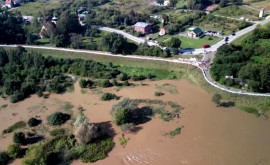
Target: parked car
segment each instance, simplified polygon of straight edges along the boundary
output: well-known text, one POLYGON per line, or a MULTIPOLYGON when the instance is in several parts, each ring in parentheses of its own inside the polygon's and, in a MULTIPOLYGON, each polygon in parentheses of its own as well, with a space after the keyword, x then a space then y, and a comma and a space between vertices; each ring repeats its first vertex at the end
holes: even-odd
POLYGON ((202 48, 210 48, 210 45, 206 44, 202 46, 204 47, 202 48))

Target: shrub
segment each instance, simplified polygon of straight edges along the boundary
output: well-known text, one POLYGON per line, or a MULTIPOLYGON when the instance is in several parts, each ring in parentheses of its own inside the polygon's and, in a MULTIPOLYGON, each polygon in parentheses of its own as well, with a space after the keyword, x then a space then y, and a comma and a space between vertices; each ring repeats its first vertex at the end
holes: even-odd
POLYGON ((39 120, 35 118, 34 119, 33 117, 29 119, 27 123, 29 127, 33 127, 38 125, 39 124, 39 120))
POLYGON ((132 123, 128 123, 121 125, 121 128, 120 128, 122 132, 124 132, 132 130, 134 128, 134 124, 132 123))
POLYGON ((20 121, 13 124, 13 125, 4 130, 3 131, 4 135, 6 133, 10 133, 17 129, 23 128, 27 125, 26 124, 24 121, 20 121))
POLYGON ((119 76, 119 80, 124 81, 128 80, 129 78, 129 76, 125 73, 121 73, 119 76))
POLYGON ((79 84, 81 88, 90 88, 94 83, 90 80, 80 79, 79 84))
POLYGON ((215 93, 212 98, 212 100, 217 106, 220 105, 220 100, 221 102, 222 96, 219 94, 217 94, 215 93))
POLYGON ((112 86, 112 85, 108 79, 104 79, 106 80, 101 80, 99 83, 100 86, 104 88, 112 86))
POLYGON ((103 138, 103 139, 95 143, 91 143, 83 147, 83 149, 79 157, 81 161, 85 163, 92 162, 106 158, 108 153, 109 152, 113 149, 114 145, 113 139, 110 137, 106 137, 108 138, 103 138))
POLYGON ((113 79, 112 82, 113 87, 114 86, 118 86, 119 84, 116 79, 113 79))
POLYGON ((178 127, 174 130, 169 132, 169 135, 172 136, 172 137, 181 133, 181 129, 182 128, 178 127))
POLYGON ((51 164, 59 164, 60 160, 65 160, 65 156, 68 150, 70 150, 75 144, 75 140, 73 136, 65 134, 66 135, 57 136, 49 140, 34 146, 30 146, 26 153, 22 162, 23 165, 31 165, 38 164, 42 165, 51 164))
POLYGON ((6 152, 0 152, 0 165, 7 165, 11 158, 9 156, 6 152))
POLYGON ((79 143, 87 144, 94 140, 95 139, 96 139, 102 134, 99 131, 98 127, 96 125, 88 123, 85 123, 83 124, 79 127, 77 129, 75 133, 75 137, 76 137, 79 143))
POLYGON ((165 94, 162 92, 155 92, 154 95, 157 96, 163 96, 165 94))
POLYGON ((108 101, 114 99, 118 99, 118 96, 114 95, 116 94, 108 93, 104 93, 101 98, 101 100, 106 101, 108 101))
POLYGON ((115 123, 118 125, 122 125, 130 122, 132 117, 131 114, 131 110, 126 108, 122 108, 120 109, 119 109, 115 112, 113 116, 114 116, 115 123))
POLYGON ((55 129, 51 131, 50 132, 50 136, 57 136, 66 134, 68 131, 67 129, 63 128, 59 128, 55 129))
POLYGON ((123 86, 130 86, 129 82, 126 80, 125 82, 124 80, 123 86))
POLYGON ((9 157, 14 158, 18 158, 20 156, 21 152, 21 148, 19 144, 12 144, 8 146, 7 153, 9 156, 9 157))
POLYGON ((58 125, 60 125, 64 123, 68 120, 70 119, 70 115, 69 114, 65 114, 60 112, 56 112, 48 116, 47 117, 48 123, 53 126, 58 125))
POLYGON ((25 135, 23 132, 15 132, 13 135, 13 142, 15 143, 22 144, 22 145, 26 144, 26 140, 25 135))
POLYGON ((138 81, 145 80, 147 78, 143 75, 134 75, 132 78, 133 81, 138 81))
POLYGON ((10 96, 10 101, 11 103, 15 103, 24 99, 24 93, 20 91, 16 91, 13 95, 10 96))
POLYGON ((80 111, 75 122, 74 121, 74 126, 78 128, 79 127, 83 124, 85 124, 90 123, 89 119, 85 116, 81 110, 80 111))

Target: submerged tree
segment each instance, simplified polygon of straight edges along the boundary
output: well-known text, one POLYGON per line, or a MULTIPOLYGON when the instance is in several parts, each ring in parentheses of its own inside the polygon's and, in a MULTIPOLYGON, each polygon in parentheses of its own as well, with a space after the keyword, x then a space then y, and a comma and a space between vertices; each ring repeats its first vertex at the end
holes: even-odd
POLYGON ((215 93, 212 98, 212 100, 218 107, 220 104, 220 102, 222 98, 223 97, 219 94, 215 93))

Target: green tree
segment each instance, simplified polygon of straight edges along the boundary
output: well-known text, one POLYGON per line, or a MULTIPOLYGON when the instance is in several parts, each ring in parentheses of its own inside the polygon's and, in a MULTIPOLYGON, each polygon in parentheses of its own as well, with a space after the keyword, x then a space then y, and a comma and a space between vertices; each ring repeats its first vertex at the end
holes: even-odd
POLYGON ((156 0, 156 4, 157 3, 161 5, 165 4, 164 3, 164 0, 156 0))
POLYGON ((217 94, 215 93, 212 98, 212 101, 218 106, 219 106, 221 102, 220 102, 222 98, 223 97, 219 94, 217 94))
POLYGON ((124 54, 127 50, 125 48, 126 44, 127 46, 127 42, 126 37, 125 39, 122 35, 115 33, 109 33, 102 37, 101 41, 100 42, 100 46, 103 50, 108 51, 114 53, 122 53, 124 54))
POLYGON ((173 7, 175 7, 178 1, 179 0, 170 0, 170 5, 173 7))
POLYGON ((172 37, 168 43, 168 47, 175 48, 179 48, 181 45, 181 40, 180 39, 176 37, 172 37))

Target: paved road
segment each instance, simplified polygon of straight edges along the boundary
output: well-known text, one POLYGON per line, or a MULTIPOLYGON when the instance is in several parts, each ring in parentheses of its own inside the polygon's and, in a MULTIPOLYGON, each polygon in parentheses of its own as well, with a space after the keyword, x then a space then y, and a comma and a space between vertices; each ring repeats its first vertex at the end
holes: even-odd
MULTIPOLYGON (((244 29, 236 32, 234 36, 231 35, 227 37, 229 37, 229 39, 228 43, 230 43, 237 39, 238 38, 252 31, 256 28, 257 25, 263 25, 270 22, 270 18, 267 19, 257 24, 255 24, 244 29)), ((200 49, 196 49, 191 53, 194 54, 203 54, 205 50, 209 52, 213 52, 217 51, 218 48, 224 44, 226 43, 224 42, 226 41, 222 40, 220 41, 214 45, 209 48, 205 49, 201 48, 200 49)))
MULTIPOLYGON (((270 97, 270 93, 268 94, 257 93, 247 92, 241 92, 241 90, 235 89, 228 89, 228 88, 221 85, 217 84, 213 81, 208 73, 201 67, 200 66, 200 62, 191 61, 187 60, 173 59, 167 59, 156 57, 148 57, 142 56, 128 55, 112 54, 108 52, 95 51, 87 50, 70 49, 66 48, 46 47, 39 46, 21 45, 22 46, 26 48, 40 49, 51 50, 58 50, 68 52, 76 52, 92 54, 96 54, 106 56, 112 56, 122 58, 138 59, 154 61, 161 61, 175 63, 191 65, 195 66, 201 70, 206 81, 211 85, 217 88, 227 92, 236 94, 254 96, 265 96, 270 97)), ((16 47, 19 45, 0 45, 0 47, 16 47)))

